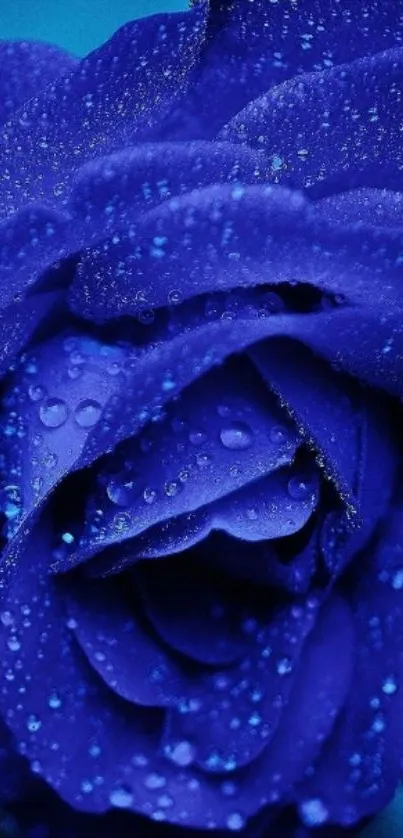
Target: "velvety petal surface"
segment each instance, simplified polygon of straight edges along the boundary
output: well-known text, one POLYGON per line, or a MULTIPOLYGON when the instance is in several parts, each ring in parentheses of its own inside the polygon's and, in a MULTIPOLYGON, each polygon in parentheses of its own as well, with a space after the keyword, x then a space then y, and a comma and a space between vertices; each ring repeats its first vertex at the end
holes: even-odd
POLYGON ((129 359, 129 352, 121 347, 108 345, 81 334, 62 334, 30 350, 21 360, 3 406, 3 433, 10 439, 5 453, 8 471, 16 475, 19 504, 18 519, 14 523, 20 523, 39 507, 50 492, 73 467, 79 458, 90 430, 99 421, 104 405, 119 387, 124 362, 129 359))
POLYGON ((141 619, 138 606, 124 598, 123 590, 109 581, 105 584, 92 581, 87 585, 83 579, 82 584, 70 587, 66 584, 66 606, 72 630, 91 665, 113 691, 128 701, 145 706, 167 706, 176 702, 176 697, 185 694, 187 677, 169 653, 155 638, 141 619))
POLYGON ((56 81, 26 104, 23 121, 18 116, 10 121, 0 143, 0 165, 5 175, 0 186, 1 216, 13 212, 26 203, 40 199, 51 206, 65 195, 75 173, 84 163, 131 144, 139 130, 148 131, 161 117, 185 84, 187 75, 197 56, 205 26, 205 6, 199 4, 186 13, 156 15, 126 24, 108 41, 81 61, 73 71, 56 81))
POLYGON ((401 772, 402 734, 401 730, 402 626, 402 596, 403 582, 401 537, 402 533, 402 512, 400 507, 393 510, 383 532, 366 558, 357 563, 355 578, 346 586, 354 621, 357 638, 353 682, 345 707, 332 736, 325 745, 321 756, 297 796, 303 811, 307 800, 321 801, 326 820, 347 826, 385 806, 393 797, 401 772))
MULTIPOLYGON (((39 528, 24 546, 21 541, 17 573, 4 601, 4 608, 8 615, 2 622, 2 666, 12 671, 14 678, 5 678, 0 698, 7 723, 36 770, 68 801, 82 810, 101 812, 112 806, 140 812, 158 820, 165 818, 177 824, 223 827, 229 826, 233 815, 237 812, 237 822, 243 825, 248 815, 256 812, 271 797, 265 756, 246 772, 234 776, 236 792, 234 798, 232 787, 208 778, 184 765, 183 751, 159 756, 159 732, 161 728, 161 711, 136 708, 113 695, 89 670, 71 637, 72 627, 50 577, 42 574, 41 565, 50 547, 49 537, 39 528), (111 734, 114 742, 114 760, 109 759, 111 734), (35 566, 28 560, 34 550, 38 558, 35 566)), ((320 626, 321 648, 325 653, 323 665, 319 665, 319 648, 316 643, 311 647, 312 663, 307 669, 309 690, 325 689, 327 700, 325 717, 310 727, 304 741, 308 754, 315 750, 318 731, 329 730, 329 707, 337 708, 344 697, 349 666, 334 667, 332 641, 340 649, 340 635, 335 629, 344 627, 346 653, 343 659, 348 662, 348 619, 344 609, 336 608, 326 612, 320 626)), ((286 776, 295 780, 295 762, 286 776)), ((298 725, 307 722, 302 713, 298 718, 298 725)), ((295 613, 295 631, 299 619, 295 613)))
MULTIPOLYGON (((93 553, 96 547, 127 539, 162 521, 205 506, 291 462, 298 445, 298 437, 276 402, 253 376, 253 371, 239 364, 235 369, 225 367, 198 381, 173 403, 162 422, 148 426, 140 436, 130 439, 98 475, 93 499, 89 503, 85 526, 80 543, 80 556, 93 553), (98 528, 94 521, 99 507, 103 510, 102 520, 98 528)), ((232 517, 234 529, 242 506, 247 500, 247 494, 231 507, 223 506, 223 514, 232 517)), ((165 370, 164 390, 174 389, 174 370, 165 370)), ((244 520, 245 533, 258 525, 259 515, 255 519, 244 520)), ((265 503, 264 484, 256 501, 259 506, 265 503)), ((310 493, 307 489, 306 498, 311 509, 310 493)), ((253 504, 255 490, 251 489, 251 500, 253 504)), ((281 493, 283 480, 279 477, 281 493)), ((216 514, 220 517, 219 505, 216 514)))
POLYGON ((341 191, 359 186, 401 189, 401 145, 399 127, 401 120, 401 103, 400 90, 403 55, 403 48, 396 48, 330 69, 299 76, 271 89, 268 93, 247 105, 220 134, 223 138, 244 142, 265 151, 271 159, 276 181, 294 187, 312 189, 314 194, 325 194, 330 191, 341 191))
POLYGON ((191 94, 179 113, 174 112, 164 129, 185 136, 203 136, 214 137, 221 126, 247 103, 280 82, 308 70, 319 71, 402 43, 403 23, 401 11, 391 7, 388 0, 378 1, 354 0, 341 8, 337 1, 313 0, 297 6, 292 2, 267 2, 263 0, 252 0, 246 4, 241 0, 229 4, 218 0, 210 0, 206 47, 195 70, 191 94))
POLYGON ((72 55, 53 45, 38 42, 16 41, 0 41, 0 124, 6 123, 14 113, 49 84, 59 77, 71 71, 78 62, 72 55))

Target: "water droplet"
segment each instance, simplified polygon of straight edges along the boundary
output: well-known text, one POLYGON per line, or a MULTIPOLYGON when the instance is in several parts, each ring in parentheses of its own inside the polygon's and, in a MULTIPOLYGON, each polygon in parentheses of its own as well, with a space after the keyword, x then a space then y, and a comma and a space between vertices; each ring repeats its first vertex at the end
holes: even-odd
POLYGON ((252 431, 246 423, 240 422, 234 422, 221 430, 220 435, 220 440, 224 447, 230 450, 243 450, 247 449, 252 445, 253 437, 252 431))
POLYGON ((189 765, 194 761, 196 753, 195 748, 188 740, 184 740, 171 747, 169 747, 166 753, 175 764, 181 767, 185 767, 189 765))
POLYGON ((89 428, 94 426, 98 421, 101 415, 102 409, 101 405, 96 401, 92 399, 85 399, 78 404, 75 411, 74 416, 76 423, 82 428, 89 428))
POLYGON ((391 581, 393 589, 396 590, 401 590, 403 587, 403 569, 399 569, 397 570, 396 570, 393 576, 391 581))
POLYGON ((62 703, 60 697, 57 692, 53 691, 50 695, 48 701, 48 706, 52 709, 58 709, 60 708, 62 703))
POLYGON ((50 469, 55 468, 58 462, 58 458, 56 454, 54 452, 48 451, 45 455, 43 459, 44 464, 46 468, 50 469))
POLYGON ((207 437, 206 433, 200 429, 196 429, 189 432, 189 439, 192 444, 196 446, 200 445, 204 443, 207 437))
POLYGON ((130 475, 130 477, 124 474, 112 476, 109 481, 106 488, 107 495, 111 502, 118 506, 125 507, 132 505, 135 499, 140 496, 143 488, 136 475, 130 475))
POLYGON ((310 492, 310 488, 309 483, 297 476, 292 476, 288 482, 287 487, 288 493, 293 500, 301 501, 306 500, 309 496, 310 492))
POLYGON ((15 652, 19 651, 21 647, 21 645, 16 636, 12 636, 7 640, 7 645, 10 650, 10 651, 15 652))
POLYGON ((111 791, 109 796, 109 800, 112 806, 119 808, 126 808, 130 807, 133 801, 133 793, 129 786, 124 784, 119 786, 111 791))
POLYGON ((288 674, 292 671, 292 663, 290 659, 286 657, 285 657, 278 661, 277 666, 277 671, 279 675, 283 675, 288 674))
POLYGON ((42 724, 41 720, 34 714, 32 714, 28 716, 27 723, 27 727, 29 731, 29 732, 34 733, 38 732, 40 729, 42 725, 42 724))
POLYGON ((40 401, 44 397, 46 393, 45 389, 41 386, 31 384, 28 390, 28 394, 31 401, 36 402, 40 401))
POLYGON ((81 782, 81 787, 80 785, 81 791, 85 794, 90 794, 93 790, 93 785, 89 780, 85 779, 81 782))
POLYGON ((208 466, 211 462, 211 458, 206 454, 202 453, 198 453, 196 456, 196 463, 199 468, 204 468, 208 466))
POLYGON ((168 303, 172 305, 176 305, 180 302, 181 298, 181 295, 179 291, 175 289, 174 289, 168 292, 168 303))
POLYGON ((146 487, 143 492, 143 497, 145 502, 149 504, 152 504, 155 500, 157 495, 156 491, 149 487, 146 487))
POLYGON ((169 808, 173 806, 174 805, 174 801, 172 797, 168 794, 164 794, 159 797, 157 801, 157 805, 162 808, 169 808))
POLYGON ((83 372, 83 368, 79 366, 69 366, 67 370, 68 377, 72 380, 75 380, 81 376, 83 372))
POLYGON ((229 830, 234 831, 238 831, 244 828, 246 821, 244 816, 239 812, 234 812, 228 815, 226 823, 229 830))
POLYGON ((179 493, 183 487, 180 482, 176 481, 168 481, 165 485, 165 493, 168 497, 172 497, 179 493))
POLYGON ((287 430, 285 426, 279 425, 274 425, 270 431, 270 440, 275 444, 283 444, 287 441, 288 437, 287 430))
POLYGON ((272 314, 277 314, 283 311, 285 307, 284 303, 281 297, 277 294, 273 292, 267 291, 262 294, 260 298, 260 302, 262 307, 267 313, 272 314))
POLYGON ((382 691, 387 695, 393 695, 397 690, 397 685, 394 678, 392 677, 388 677, 385 681, 382 686, 382 691))
POLYGON ((66 627, 71 630, 75 630, 78 626, 78 623, 76 619, 72 617, 71 617, 67 619, 66 623, 66 627))
POLYGON ((22 506, 20 492, 18 485, 11 484, 4 487, 2 494, 5 497, 1 499, 2 501, 2 509, 8 521, 13 521, 18 518, 21 512, 22 506))
POLYGON ((171 374, 167 373, 164 378, 162 382, 162 390, 165 392, 169 392, 175 388, 176 387, 176 383, 171 374))
POLYGON ((149 790, 156 790, 162 788, 166 785, 166 779, 165 777, 154 772, 153 772, 145 777, 144 784, 149 790))
POLYGON ((67 420, 69 411, 66 402, 58 398, 49 398, 44 402, 42 403, 39 409, 39 416, 42 423, 45 427, 55 429, 61 427, 67 420))
POLYGON ((304 824, 309 827, 318 826, 323 824, 328 820, 329 814, 327 809, 322 801, 318 798, 312 798, 301 803, 299 810, 301 818, 304 824))

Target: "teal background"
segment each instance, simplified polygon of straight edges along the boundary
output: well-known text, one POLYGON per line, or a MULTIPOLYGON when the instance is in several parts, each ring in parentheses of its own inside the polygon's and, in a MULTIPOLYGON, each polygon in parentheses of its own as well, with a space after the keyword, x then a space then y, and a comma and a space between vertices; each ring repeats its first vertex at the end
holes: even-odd
POLYGON ((0 38, 37 39, 59 44, 80 56, 86 54, 108 38, 121 25, 131 19, 164 11, 179 11, 187 8, 187 0, 135 0, 0 0, 0 38))
MULTIPOLYGON (((80 56, 84 55, 110 37, 117 28, 130 19, 165 11, 178 11, 186 9, 188 0, 0 0, 0 39, 36 39, 58 44, 80 56)), ((403 838, 403 791, 396 796, 395 800, 379 818, 362 832, 360 838, 403 838)))

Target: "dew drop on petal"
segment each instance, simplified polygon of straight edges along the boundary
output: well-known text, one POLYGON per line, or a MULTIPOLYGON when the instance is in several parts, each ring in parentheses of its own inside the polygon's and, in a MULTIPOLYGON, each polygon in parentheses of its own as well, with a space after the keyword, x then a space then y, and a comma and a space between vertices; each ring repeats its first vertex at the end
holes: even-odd
POLYGON ((323 802, 318 798, 313 798, 302 802, 299 808, 299 813, 304 824, 309 827, 319 826, 325 823, 328 819, 329 815, 328 811, 323 802))
POLYGON ((284 426, 280 425, 274 425, 270 431, 270 440, 275 444, 284 444, 287 440, 288 437, 287 430, 284 426))
POLYGON ((172 497, 176 495, 180 492, 183 487, 183 486, 180 482, 176 481, 168 481, 165 485, 164 489, 165 491, 166 496, 171 497, 172 497))
POLYGON ((45 427, 55 429, 61 427, 66 421, 68 417, 68 408, 66 402, 58 398, 47 398, 41 405, 39 409, 39 417, 42 423, 45 427))
POLYGON ((159 774, 152 772, 145 777, 144 784, 148 790, 156 790, 162 788, 166 785, 166 781, 165 777, 159 774))
POLYGON ((60 708, 62 704, 60 697, 57 692, 53 691, 50 695, 48 699, 48 705, 51 709, 55 709, 55 710, 60 708))
POLYGON ((196 753, 195 748, 190 741, 184 740, 167 749, 167 755, 172 762, 181 767, 185 767, 189 765, 194 761, 196 753))
POLYGON ((120 785, 111 791, 109 796, 109 800, 112 806, 119 808, 125 809, 130 807, 133 801, 133 793, 130 787, 126 785, 120 785))
POLYGON ((42 724, 41 720, 34 714, 32 714, 28 716, 27 723, 27 727, 29 731, 29 732, 34 733, 38 732, 41 728, 42 724))
POLYGON ((239 812, 233 812, 228 815, 227 819, 226 824, 229 830, 234 831, 238 831, 244 828, 246 822, 244 816, 239 812))
POLYGON ((33 402, 37 402, 41 400, 45 395, 45 391, 43 387, 39 385, 30 385, 28 392, 29 397, 33 402))
POLYGON ((133 502, 141 493, 143 488, 136 475, 131 475, 129 479, 126 475, 122 474, 111 477, 106 487, 107 495, 111 502, 118 506, 125 507, 130 506, 133 502))
POLYGON ((149 504, 152 504, 155 500, 157 496, 157 494, 155 490, 154 490, 150 487, 146 487, 143 492, 143 497, 145 502, 149 504))
POLYGON ((220 436, 221 443, 224 447, 230 450, 244 450, 252 446, 253 436, 252 431, 246 423, 240 422, 234 422, 221 429, 220 436))
POLYGON ((310 487, 308 483, 304 480, 299 477, 295 476, 290 478, 287 487, 289 496, 294 500, 301 501, 305 500, 309 497, 310 491, 310 487))
POLYGON ((206 435, 207 436, 205 432, 199 429, 195 429, 189 432, 189 439, 191 443, 192 444, 196 446, 204 443, 206 439, 206 435))
POLYGON ((98 421, 101 415, 102 409, 101 405, 96 401, 92 399, 84 399, 77 406, 74 414, 74 418, 78 426, 82 428, 89 428, 94 426, 98 421))
POLYGON ((286 657, 280 659, 277 664, 277 671, 280 676, 288 674, 292 671, 292 663, 290 659, 286 657))
POLYGON ((392 677, 388 677, 384 682, 382 686, 382 690, 385 695, 393 695, 397 690, 397 685, 394 678, 392 677))

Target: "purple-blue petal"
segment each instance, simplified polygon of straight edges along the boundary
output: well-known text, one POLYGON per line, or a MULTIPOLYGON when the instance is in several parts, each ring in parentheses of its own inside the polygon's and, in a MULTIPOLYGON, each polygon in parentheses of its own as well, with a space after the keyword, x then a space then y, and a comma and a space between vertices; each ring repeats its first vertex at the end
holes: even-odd
MULTIPOLYGON (((37 42, 15 41, 0 41, 0 124, 6 123, 17 110, 57 78, 71 71, 77 63, 77 59, 63 50, 53 45, 37 42)), ((20 115, 20 119, 24 119, 23 110, 20 115)))
POLYGON ((393 509, 376 543, 366 557, 357 563, 354 579, 346 582, 346 591, 354 621, 356 638, 354 672, 351 687, 345 706, 332 734, 306 780, 295 793, 303 811, 304 801, 311 799, 320 800, 329 820, 347 827, 383 808, 393 797, 401 774, 402 732, 401 722, 402 710, 402 672, 403 612, 402 511, 400 506, 393 509))

